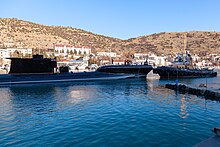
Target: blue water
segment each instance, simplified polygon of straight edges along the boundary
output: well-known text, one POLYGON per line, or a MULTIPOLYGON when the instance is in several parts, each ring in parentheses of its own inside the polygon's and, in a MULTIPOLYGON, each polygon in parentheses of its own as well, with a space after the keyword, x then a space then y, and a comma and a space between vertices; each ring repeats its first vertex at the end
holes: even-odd
MULTIPOLYGON (((36 85, 24 86, 4 87, 0 88, 0 146, 97 146, 184 146, 182 147, 192 146, 214 134, 210 131, 213 127, 220 126, 220 104, 218 101, 206 100, 202 97, 186 94, 179 94, 174 91, 164 88, 164 84, 168 82, 174 82, 176 81, 160 80, 153 78, 146 79, 131 79, 115 81, 101 82, 89 82, 70 84, 58 84, 36 85)), ((220 86, 220 76, 213 78, 208 78, 208 85, 218 89, 220 86)), ((185 83, 195 85, 200 83, 204 83, 207 79, 187 79, 178 81, 185 83)))

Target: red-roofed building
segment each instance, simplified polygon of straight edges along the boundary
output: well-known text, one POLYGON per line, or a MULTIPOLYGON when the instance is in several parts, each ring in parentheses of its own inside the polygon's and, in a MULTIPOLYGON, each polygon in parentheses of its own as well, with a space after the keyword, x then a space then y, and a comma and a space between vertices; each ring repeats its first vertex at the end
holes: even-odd
POLYGON ((125 64, 125 60, 123 59, 116 59, 112 60, 113 63, 111 64, 117 65, 121 65, 125 64))

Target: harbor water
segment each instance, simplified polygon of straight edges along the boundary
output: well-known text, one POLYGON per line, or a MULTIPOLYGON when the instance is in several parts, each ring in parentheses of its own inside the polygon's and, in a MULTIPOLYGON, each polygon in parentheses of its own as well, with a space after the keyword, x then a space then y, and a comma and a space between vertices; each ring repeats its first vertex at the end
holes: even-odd
MULTIPOLYGON (((114 81, 90 82, 83 82, 59 84, 33 85, 28 85, 5 87, 0 87, 0 146, 97 146, 177 146, 190 147, 213 135, 211 131, 213 127, 220 126, 220 105, 219 101, 210 100, 188 94, 180 94, 172 90, 164 88, 165 83, 175 83, 175 80, 160 80, 156 77, 149 76, 147 79, 130 79, 114 81)), ((185 79, 177 81, 191 85, 198 85, 207 81, 208 87, 217 90, 220 88, 220 76, 211 78, 185 79)))

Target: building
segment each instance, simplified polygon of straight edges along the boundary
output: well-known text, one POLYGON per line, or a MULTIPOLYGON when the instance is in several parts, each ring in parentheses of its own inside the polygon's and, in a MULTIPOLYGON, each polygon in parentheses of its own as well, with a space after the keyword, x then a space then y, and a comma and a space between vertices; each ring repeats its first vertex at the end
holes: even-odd
POLYGON ((125 60, 121 59, 114 59, 113 61, 112 59, 112 64, 117 65, 124 65, 125 64, 125 60))
POLYGON ((56 44, 54 47, 54 52, 55 56, 65 56, 70 54, 74 55, 72 54, 79 55, 90 55, 91 53, 91 48, 86 46, 74 46, 70 44, 56 44))
POLYGON ((198 67, 206 67, 213 66, 213 63, 207 60, 203 60, 200 62, 194 64, 198 67))
POLYGON ((117 57, 116 52, 97 52, 97 54, 96 55, 100 57, 116 57, 116 55, 117 57))
POLYGON ((0 58, 4 59, 7 58, 21 56, 27 56, 32 55, 32 49, 18 48, 9 48, 5 49, 0 49, 0 58))
POLYGON ((136 59, 135 58, 134 63, 140 65, 145 64, 147 60, 145 59, 136 59))
POLYGON ((10 41, 5 42, 2 44, 6 47, 13 47, 15 45, 13 41, 14 40, 10 40, 10 41))
POLYGON ((100 59, 99 61, 99 65, 106 65, 111 64, 110 60, 104 59, 100 59))
POLYGON ((21 54, 22 56, 31 55, 32 55, 32 49, 28 48, 27 49, 25 48, 7 48, 7 49, 11 58, 12 56, 13 58, 13 54, 21 54))
POLYGON ((10 55, 7 49, 0 49, 0 58, 3 59, 10 57, 10 55))
POLYGON ((89 63, 89 61, 88 63, 89 57, 87 56, 83 56, 85 57, 81 57, 75 60, 68 60, 64 59, 66 60, 62 60, 58 62, 57 63, 58 67, 65 66, 69 66, 70 70, 70 71, 79 70, 84 70, 88 67, 89 63))
POLYGON ((134 58, 139 59, 147 59, 148 55, 149 54, 143 53, 135 53, 134 56, 134 58))
POLYGON ((166 59, 167 57, 162 56, 158 56, 154 54, 149 54, 148 57, 148 61, 147 59, 148 63, 149 64, 155 66, 166 66, 168 63, 167 64, 166 59))
POLYGON ((133 55, 134 58, 133 63, 135 64, 142 65, 140 64, 145 64, 148 58, 148 55, 150 54, 142 53, 134 53, 134 57, 133 55))

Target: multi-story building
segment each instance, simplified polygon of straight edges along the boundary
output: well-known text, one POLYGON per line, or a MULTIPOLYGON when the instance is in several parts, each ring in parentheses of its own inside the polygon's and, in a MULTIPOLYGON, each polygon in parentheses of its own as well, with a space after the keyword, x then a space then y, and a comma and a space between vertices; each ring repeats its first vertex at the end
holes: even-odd
POLYGON ((7 58, 14 57, 19 55, 23 56, 32 55, 32 49, 20 48, 9 48, 5 49, 0 49, 0 58, 7 58))
POLYGON ((55 56, 65 56, 70 54, 81 55, 90 55, 91 53, 91 48, 86 46, 74 46, 70 44, 56 44, 54 47, 54 52, 55 56))
POLYGON ((162 56, 158 56, 154 54, 149 54, 148 57, 148 61, 147 59, 148 63, 149 64, 155 66, 164 66, 168 64, 166 61, 166 58, 168 57, 162 56))
POLYGON ((32 49, 28 48, 7 48, 8 51, 10 55, 10 57, 13 56, 14 52, 16 54, 22 54, 23 56, 28 55, 32 55, 32 49))
POLYGON ((16 48, 9 48, 5 49, 0 49, 0 65, 3 69, 4 68, 8 70, 9 66, 11 61, 8 59, 6 59, 12 57, 16 57, 20 56, 18 57, 31 56, 32 54, 32 49, 16 48))

